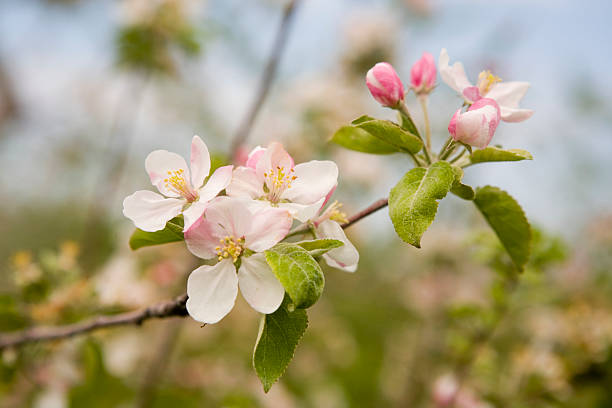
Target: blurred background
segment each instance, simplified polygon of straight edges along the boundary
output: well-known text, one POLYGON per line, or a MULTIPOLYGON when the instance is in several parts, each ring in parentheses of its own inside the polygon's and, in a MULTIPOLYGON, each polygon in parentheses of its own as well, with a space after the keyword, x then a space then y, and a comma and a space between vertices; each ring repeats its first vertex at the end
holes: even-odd
MULTIPOLYGON (((527 80, 533 85, 521 105, 537 112, 525 123, 500 125, 494 143, 531 151, 534 161, 469 167, 464 180, 473 186, 498 185, 519 200, 533 225, 535 240, 530 264, 524 274, 517 276, 502 248, 473 206, 453 197, 446 198, 419 251, 396 237, 384 209, 347 231, 361 253, 361 265, 354 276, 328 269, 325 294, 309 312, 310 326, 283 378, 266 396, 250 364, 259 318, 242 300, 223 322, 203 328, 190 318, 149 322, 143 326, 113 329, 70 340, 5 350, 0 354, 0 406, 5 407, 437 407, 612 407, 612 138, 608 127, 612 120, 610 1, 517 0, 304 0, 299 3, 274 85, 248 140, 249 147, 280 140, 298 162, 326 158, 336 161, 341 171, 337 195, 349 215, 386 194, 410 165, 402 157, 365 155, 327 143, 336 128, 363 114, 392 119, 394 113, 377 105, 369 96, 363 80, 367 70, 379 60, 393 63, 406 84, 411 66, 426 50, 436 57, 444 46, 452 61, 462 61, 472 81, 486 67, 505 80, 527 80)), ((4 0, 0 2, 0 200, 0 331, 7 332, 31 326, 68 324, 94 315, 133 310, 182 293, 194 260, 181 243, 131 252, 127 243, 134 226, 121 214, 123 197, 149 185, 143 158, 158 147, 187 155, 192 134, 203 136, 219 164, 227 162, 230 141, 252 102, 286 2, 278 0, 4 0)), ((446 139, 448 121, 462 101, 443 82, 429 100, 434 139, 438 146, 446 139)), ((416 101, 409 97, 416 121, 422 123, 416 101)))

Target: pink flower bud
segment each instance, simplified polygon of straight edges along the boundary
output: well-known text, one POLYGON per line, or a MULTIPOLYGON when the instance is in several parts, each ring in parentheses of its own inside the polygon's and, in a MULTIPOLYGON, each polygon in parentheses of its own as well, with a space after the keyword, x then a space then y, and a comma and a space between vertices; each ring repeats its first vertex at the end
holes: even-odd
POLYGON ((434 58, 430 53, 424 52, 422 56, 411 68, 411 86, 414 90, 416 94, 427 94, 431 92, 435 86, 436 74, 437 73, 434 58))
POLYGON ((483 148, 489 144, 493 136, 501 118, 500 108, 494 100, 489 98, 481 98, 473 104, 466 112, 462 113, 460 109, 454 114, 447 129, 455 141, 459 141, 472 146, 483 148))
POLYGON ((377 64, 367 72, 366 79, 366 84, 375 100, 384 106, 394 108, 398 106, 404 99, 404 87, 399 77, 391 64, 385 62, 377 63, 377 64))

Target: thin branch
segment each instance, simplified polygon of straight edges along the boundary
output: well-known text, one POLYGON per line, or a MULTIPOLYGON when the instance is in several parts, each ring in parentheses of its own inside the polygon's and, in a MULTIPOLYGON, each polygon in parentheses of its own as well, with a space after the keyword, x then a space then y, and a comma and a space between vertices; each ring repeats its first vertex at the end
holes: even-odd
MULTIPOLYGON (((158 303, 141 310, 114 315, 96 317, 86 321, 64 326, 54 327, 36 327, 17 332, 0 335, 0 351, 6 348, 18 346, 28 343, 44 341, 49 341, 71 337, 104 328, 129 325, 141 325, 144 321, 154 318, 164 318, 176 316, 187 316, 186 308, 187 294, 183 294, 175 299, 158 303)), ((388 205, 388 198, 378 200, 363 210, 349 217, 347 223, 343 224, 341 228, 347 228, 362 219, 388 205)))
POLYGON ((19 346, 27 343, 39 341, 49 341, 71 337, 104 328, 117 326, 130 325, 140 325, 145 321, 154 318, 165 318, 175 316, 186 316, 187 312, 186 307, 187 295, 183 294, 175 299, 158 303, 141 310, 114 315, 106 316, 100 316, 86 321, 64 326, 56 327, 36 327, 19 332, 4 334, 0 337, 0 350, 14 346, 19 346))
POLYGON ((269 92, 277 70, 280 59, 286 43, 294 12, 300 0, 290 0, 285 8, 279 28, 274 41, 273 47, 265 68, 255 97, 244 119, 238 128, 233 138, 230 152, 235 160, 240 148, 247 138, 259 113, 262 106, 269 92))

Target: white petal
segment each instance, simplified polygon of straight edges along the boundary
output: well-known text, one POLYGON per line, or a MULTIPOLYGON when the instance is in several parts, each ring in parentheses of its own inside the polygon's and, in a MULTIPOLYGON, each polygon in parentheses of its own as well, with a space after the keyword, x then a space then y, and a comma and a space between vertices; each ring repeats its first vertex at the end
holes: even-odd
POLYGON ((196 189, 200 188, 204 182, 205 179, 209 174, 211 166, 211 162, 208 148, 204 142, 199 136, 195 135, 192 139, 190 160, 191 174, 191 180, 192 186, 196 189))
POLYGON ((180 199, 166 198, 154 192, 142 190, 134 193, 123 200, 123 214, 128 218, 132 220, 137 227, 144 231, 152 232, 164 229, 166 222, 180 214, 185 201, 180 199))
POLYGON ((285 190, 282 196, 283 199, 287 199, 293 202, 303 204, 311 204, 326 196, 337 184, 338 172, 338 167, 333 161, 318 161, 314 160, 309 162, 298 164, 294 169, 294 175, 296 178, 292 183, 291 187, 285 190))
POLYGON ((246 200, 235 199, 225 196, 217 198, 210 203, 206 211, 206 218, 209 222, 222 228, 227 234, 236 238, 247 236, 251 230, 252 220, 252 213, 246 200))
POLYGON ((260 252, 269 249, 284 238, 290 230, 292 223, 292 218, 288 212, 282 209, 270 207, 256 211, 252 216, 252 220, 251 231, 245 237, 245 246, 250 249, 256 252, 260 252))
POLYGON ((217 257, 217 253, 215 248, 219 245, 219 240, 229 235, 222 227, 217 224, 210 222, 207 218, 201 217, 196 219, 188 229, 184 233, 185 242, 188 249, 191 252, 196 256, 205 259, 211 259, 217 257))
POLYGON ((259 180, 254 169, 243 167, 239 167, 234 170, 231 182, 226 188, 226 192, 229 196, 255 199, 264 195, 263 186, 263 180, 259 180))
POLYGON ((212 200, 214 198, 224 189, 229 185, 232 179, 232 174, 233 166, 229 165, 216 169, 207 182, 199 191, 199 201, 207 202, 212 200))
POLYGON ((278 208, 284 209, 290 213, 292 217, 302 222, 305 222, 309 220, 314 219, 323 205, 327 197, 323 197, 318 201, 312 204, 285 203, 279 203, 278 208))
POLYGON ((192 318, 203 323, 212 324, 219 321, 230 312, 234 305, 238 290, 238 278, 233 264, 230 260, 226 259, 213 266, 204 265, 198 268, 191 273, 188 279, 187 288, 188 299, 186 304, 187 310, 192 318))
POLYGON ((529 82, 520 82, 514 81, 512 82, 502 82, 495 84, 485 96, 485 97, 493 99, 501 106, 504 106, 508 108, 518 108, 520 100, 523 98, 530 86, 529 82))
POLYGON ((529 118, 533 115, 534 111, 527 109, 514 109, 510 108, 500 105, 501 116, 501 120, 508 122, 520 122, 525 120, 529 118))
POLYGON ((150 178, 152 184, 157 187, 160 192, 166 196, 171 197, 179 197, 179 194, 166 188, 164 181, 169 176, 168 172, 174 172, 180 170, 184 170, 183 174, 186 182, 189 183, 189 170, 183 157, 175 153, 164 150, 157 150, 150 153, 145 160, 145 168, 150 178))
POLYGON ((208 203, 201 201, 196 201, 191 204, 187 209, 183 211, 184 221, 184 231, 189 230, 198 219, 203 215, 208 203))
POLYGON ((342 227, 336 222, 331 220, 327 220, 318 225, 316 230, 318 237, 323 238, 336 239, 341 241, 345 244, 338 248, 333 249, 327 253, 322 256, 330 266, 341 269, 348 272, 354 272, 357 268, 359 257, 359 253, 352 243, 347 238, 342 227))
POLYGON ((438 65, 441 78, 446 84, 457 92, 462 95, 464 89, 472 86, 467 77, 462 63, 456 62, 451 66, 449 66, 449 57, 446 49, 442 49, 439 58, 439 63, 438 65))
POLYGON ((246 301, 257 311, 261 313, 267 314, 274 313, 282 303, 285 291, 282 285, 278 280, 266 262, 264 254, 256 254, 247 258, 243 258, 238 274, 238 278, 240 290, 246 301))
POLYGON ((256 164, 256 172, 257 176, 260 180, 264 180, 264 173, 268 173, 272 170, 276 170, 278 168, 282 168, 286 172, 290 171, 294 166, 294 162, 292 158, 279 142, 272 142, 260 157, 256 164))

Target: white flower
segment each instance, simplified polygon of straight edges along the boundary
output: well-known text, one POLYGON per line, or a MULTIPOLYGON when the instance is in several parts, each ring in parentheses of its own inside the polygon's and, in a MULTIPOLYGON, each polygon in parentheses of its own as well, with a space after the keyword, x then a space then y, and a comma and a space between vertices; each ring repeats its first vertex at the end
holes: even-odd
POLYGON ((254 205, 278 207, 287 210, 292 216, 300 221, 304 222, 315 216, 322 205, 328 192, 337 185, 338 170, 337 165, 331 161, 311 161, 295 165, 292 158, 279 143, 271 143, 268 148, 257 147, 249 155, 246 167, 240 167, 235 170, 231 184, 227 187, 226 191, 229 196, 254 200, 254 205))
POLYGON ((206 185, 204 182, 210 171, 211 163, 208 148, 199 136, 194 136, 192 140, 190 164, 191 174, 184 159, 180 155, 164 150, 156 150, 149 154, 145 161, 145 167, 152 183, 163 195, 151 191, 141 190, 125 198, 123 204, 123 214, 132 220, 137 227, 145 231, 153 232, 163 229, 168 221, 182 213, 184 217, 184 230, 188 229, 203 213, 208 203, 230 184, 233 166, 226 166, 218 168, 210 177, 206 185))
POLYGON ((489 71, 482 71, 479 75, 476 87, 468 80, 462 63, 456 62, 451 66, 449 66, 449 57, 446 49, 442 49, 439 58, 439 69, 440 75, 443 81, 462 96, 466 102, 471 104, 482 98, 489 98, 495 100, 499 106, 501 113, 501 120, 508 122, 520 122, 525 120, 532 116, 533 110, 519 108, 519 103, 526 93, 530 85, 528 82, 502 82, 500 78, 494 75, 489 71))
POLYGON ((268 314, 274 312, 282 302, 285 292, 283 287, 269 267, 262 252, 272 247, 286 236, 292 224, 292 219, 287 211, 276 208, 255 208, 247 201, 225 197, 219 197, 206 208, 205 216, 196 221, 190 229, 185 232, 185 239, 188 249, 195 255, 204 259, 218 258, 219 262, 213 266, 205 265, 198 268, 191 273, 188 279, 187 290, 188 297, 187 310, 194 319, 204 323, 216 323, 233 309, 239 286, 244 299, 256 310, 268 314), (240 266, 237 274, 235 265, 240 258, 240 266), (246 253, 255 252, 252 256, 242 256, 246 253))

